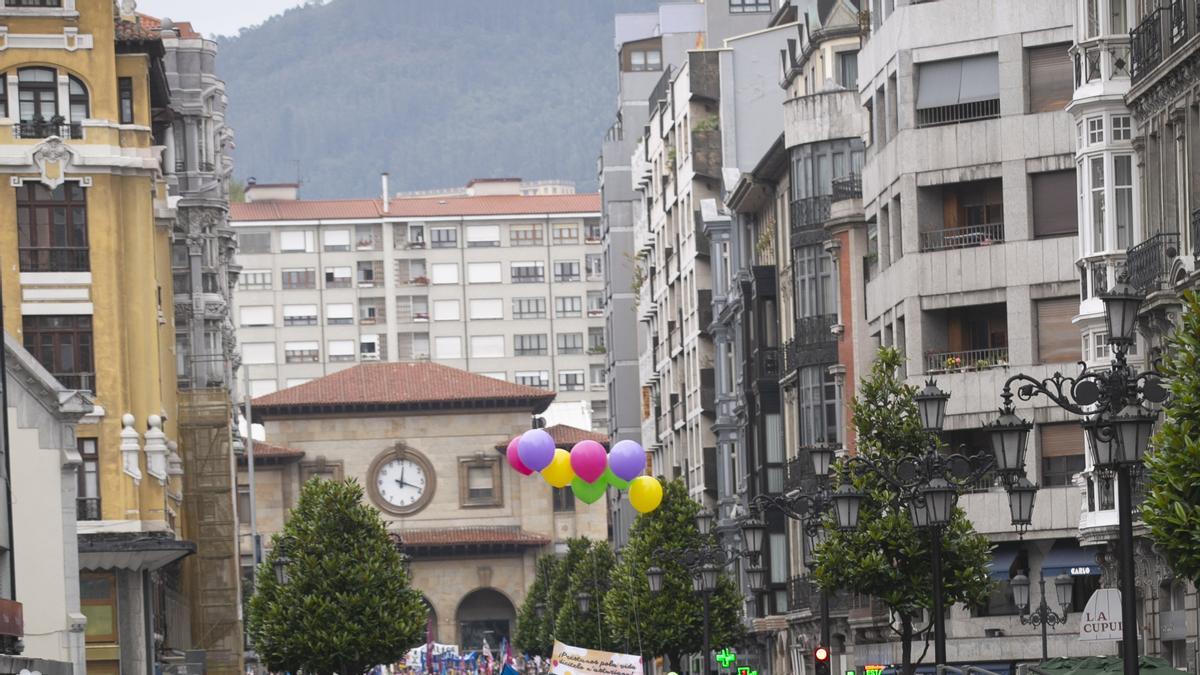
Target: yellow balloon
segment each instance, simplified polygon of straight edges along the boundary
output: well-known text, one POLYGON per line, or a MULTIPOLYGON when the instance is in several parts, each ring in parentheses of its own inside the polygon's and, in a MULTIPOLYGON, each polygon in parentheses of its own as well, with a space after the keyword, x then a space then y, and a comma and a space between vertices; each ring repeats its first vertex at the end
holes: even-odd
POLYGON ((556 448, 552 462, 540 472, 547 483, 557 488, 566 488, 576 476, 570 464, 570 454, 566 449, 556 448))
POLYGON ((653 511, 660 505, 663 497, 663 490, 659 481, 655 478, 648 476, 640 476, 630 482, 629 497, 632 506, 640 513, 647 513, 653 511))

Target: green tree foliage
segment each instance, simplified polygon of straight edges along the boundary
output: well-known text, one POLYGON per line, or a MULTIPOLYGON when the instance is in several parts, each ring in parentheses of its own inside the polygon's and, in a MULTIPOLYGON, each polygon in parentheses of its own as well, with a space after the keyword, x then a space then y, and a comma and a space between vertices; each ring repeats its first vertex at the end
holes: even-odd
POLYGON ((1146 460, 1149 470, 1149 484, 1146 498, 1141 509, 1142 517, 1156 545, 1166 556, 1177 573, 1200 585, 1200 297, 1194 291, 1183 295, 1184 310, 1181 324, 1170 339, 1162 370, 1169 382, 1171 397, 1165 409, 1163 424, 1154 438, 1146 460))
POLYGON ((290 577, 286 585, 278 584, 273 567, 280 554, 281 535, 276 535, 270 555, 257 569, 257 585, 248 606, 248 631, 256 650, 272 672, 301 672, 319 674, 359 675, 378 664, 395 662, 424 639, 427 613, 419 593, 411 588, 397 548, 389 538, 377 511, 363 504, 363 490, 354 480, 332 481, 313 478, 303 486, 299 500, 281 534, 287 538, 288 572, 290 577))
POLYGON ((592 541, 569 580, 568 601, 558 607, 558 614, 555 624, 555 639, 574 646, 604 649, 613 646, 613 641, 604 628, 603 615, 603 596, 610 583, 610 572, 615 563, 615 556, 607 541, 592 541), (590 597, 589 611, 584 613, 579 610, 577 598, 580 593, 587 593, 590 597))
MULTIPOLYGON (((881 598, 901 619, 895 629, 902 641, 905 673, 914 671, 910 642, 919 629, 914 624, 922 609, 932 609, 930 535, 914 527, 907 509, 893 507, 900 495, 882 480, 869 477, 853 478, 855 488, 870 495, 861 506, 858 529, 847 533, 840 532, 828 521, 829 540, 816 551, 816 579, 823 589, 845 589, 881 598)), ((905 384, 898 375, 902 357, 895 349, 882 348, 868 376, 861 381, 852 407, 859 454, 868 459, 890 461, 923 455, 936 437, 923 431, 915 399, 916 388, 905 384)), ((991 585, 986 564, 990 561, 990 545, 986 537, 976 533, 961 508, 956 508, 950 524, 942 531, 944 595, 946 604, 960 602, 978 606, 985 601, 991 585)))
POLYGON ((518 612, 514 643, 516 648, 525 653, 549 657, 552 653, 555 616, 551 610, 550 593, 554 578, 559 574, 560 560, 552 555, 546 555, 539 557, 536 564, 537 576, 518 612), (543 613, 540 618, 536 609, 540 603, 543 607, 543 613))
MULTIPOLYGON (((651 513, 639 515, 631 529, 629 541, 612 573, 612 586, 604 599, 604 611, 612 635, 617 642, 641 653, 645 659, 665 654, 674 670, 682 670, 681 658, 683 654, 701 652, 703 637, 703 607, 701 598, 693 591, 692 577, 676 556, 655 557, 656 550, 678 550, 702 541, 694 521, 699 505, 689 497, 682 481, 677 479, 664 484, 664 496, 661 506, 651 513), (663 588, 657 595, 650 592, 646 570, 656 565, 664 570, 663 588)), ((711 631, 713 648, 736 643, 742 636, 741 597, 731 579, 722 573, 717 590, 711 595, 711 631)), ((708 543, 716 543, 711 534, 708 543)))

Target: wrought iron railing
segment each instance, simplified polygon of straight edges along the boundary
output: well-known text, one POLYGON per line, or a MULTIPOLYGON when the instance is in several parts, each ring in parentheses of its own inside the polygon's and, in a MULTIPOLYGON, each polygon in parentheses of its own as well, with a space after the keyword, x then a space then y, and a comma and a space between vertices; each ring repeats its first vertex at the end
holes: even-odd
POLYGON ((81 521, 90 520, 101 520, 101 504, 99 498, 77 498, 77 520, 81 521))
POLYGON ((933 230, 920 232, 920 251, 925 252, 975 247, 1004 241, 1004 224, 1001 222, 933 230))
POLYGON ((780 374, 780 350, 776 347, 760 347, 754 351, 756 352, 754 357, 757 379, 778 379, 780 374))
POLYGON ((799 611, 811 609, 814 598, 812 591, 812 586, 808 577, 802 576, 793 576, 788 579, 787 585, 788 595, 788 606, 791 611, 799 611))
MULTIPOLYGON (((1197 264, 1200 265, 1200 208, 1192 212, 1190 224, 1190 238, 1193 256, 1197 264)), ((1200 1, 1198 1, 1198 13, 1200 13, 1200 1)))
POLYGON ((76 140, 83 139, 82 125, 76 122, 68 124, 61 122, 56 119, 48 121, 43 120, 21 121, 13 126, 14 139, 42 139, 54 136, 76 140))
POLYGON ((862 198, 862 183, 861 174, 855 173, 846 176, 834 178, 832 182, 832 201, 835 202, 844 200, 862 198))
POLYGON ((52 373, 61 385, 67 389, 95 392, 95 373, 76 373, 52 373))
POLYGON ((1163 55, 1161 9, 1155 9, 1147 14, 1144 20, 1130 32, 1131 46, 1131 82, 1136 83, 1142 79, 1162 61, 1163 55))
POLYGON ((835 339, 832 333, 832 328, 837 322, 837 314, 823 314, 796 319, 796 339, 798 344, 803 347, 810 347, 832 343, 835 339))
POLYGON ((793 232, 810 229, 820 226, 830 218, 831 194, 792 200, 790 210, 791 221, 790 225, 793 232))
POLYGON ((85 272, 90 270, 89 257, 89 250, 87 246, 76 248, 48 248, 20 247, 19 252, 19 258, 20 270, 24 272, 85 272))
POLYGON ((799 366, 799 358, 798 341, 794 338, 786 341, 783 347, 784 361, 784 373, 790 373, 796 370, 799 366))
POLYGON ((921 109, 917 109, 917 127, 927 127, 975 121, 1000 117, 1000 111, 999 98, 921 109))
POLYGON ((1184 0, 1172 0, 1168 8, 1168 29, 1171 45, 1177 45, 1187 39, 1188 35, 1188 25, 1186 11, 1186 4, 1184 0))
POLYGON ((1178 233, 1160 233, 1128 249, 1127 254, 1127 269, 1130 277, 1129 282, 1139 293, 1145 294, 1162 289, 1169 281, 1170 264, 1180 255, 1180 242, 1178 233))
POLYGON ((977 370, 985 370, 998 367, 1004 367, 1008 365, 1009 353, 1008 346, 987 349, 939 352, 927 352, 925 356, 925 369, 927 373, 953 372, 977 370))

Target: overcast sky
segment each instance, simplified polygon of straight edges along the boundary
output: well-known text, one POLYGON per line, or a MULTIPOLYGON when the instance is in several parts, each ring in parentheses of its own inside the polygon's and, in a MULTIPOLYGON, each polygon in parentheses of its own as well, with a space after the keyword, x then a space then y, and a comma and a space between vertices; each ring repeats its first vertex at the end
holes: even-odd
POLYGON ((138 11, 158 18, 167 17, 180 21, 191 21, 196 30, 206 35, 235 35, 240 28, 260 23, 272 15, 278 14, 289 8, 302 4, 302 0, 137 0, 138 11))

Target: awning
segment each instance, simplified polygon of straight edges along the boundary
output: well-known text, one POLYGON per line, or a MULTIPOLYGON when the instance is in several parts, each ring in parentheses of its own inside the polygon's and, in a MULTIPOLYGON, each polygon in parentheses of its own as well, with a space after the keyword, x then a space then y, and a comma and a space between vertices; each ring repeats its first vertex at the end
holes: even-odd
POLYGON ((992 551, 992 559, 988 564, 989 573, 992 579, 1002 581, 1010 579, 1012 566, 1019 552, 1018 544, 1014 543, 1001 543, 992 551))
POLYGON ((1056 541, 1042 563, 1042 577, 1051 578, 1063 573, 1074 576, 1101 575, 1101 569, 1096 560, 1096 554, 1094 549, 1080 547, 1077 541, 1072 539, 1061 539, 1056 541))
POLYGON ((190 541, 176 539, 167 533, 147 532, 95 533, 80 532, 78 537, 79 567, 84 570, 124 569, 129 570, 155 570, 196 552, 196 544, 190 541))

